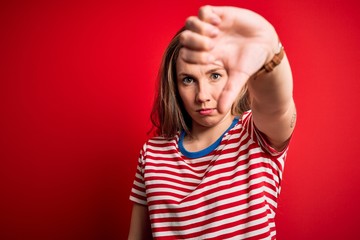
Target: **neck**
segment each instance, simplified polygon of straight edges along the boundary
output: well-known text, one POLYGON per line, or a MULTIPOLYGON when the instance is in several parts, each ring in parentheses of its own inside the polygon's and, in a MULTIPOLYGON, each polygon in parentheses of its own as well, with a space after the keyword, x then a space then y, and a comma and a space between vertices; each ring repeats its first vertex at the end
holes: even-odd
POLYGON ((210 127, 199 125, 195 123, 194 123, 192 127, 191 136, 186 136, 184 140, 184 147, 189 151, 193 151, 193 152, 202 150, 209 146, 217 140, 229 127, 232 123, 234 116, 230 114, 230 111, 220 122, 215 125, 210 127))

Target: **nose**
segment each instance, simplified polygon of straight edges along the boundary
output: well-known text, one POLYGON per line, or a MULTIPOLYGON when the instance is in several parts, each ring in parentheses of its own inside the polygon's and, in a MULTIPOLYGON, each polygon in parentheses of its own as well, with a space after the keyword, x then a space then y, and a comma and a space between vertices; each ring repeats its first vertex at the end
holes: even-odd
POLYGON ((210 100, 210 88, 206 82, 199 81, 198 87, 197 89, 196 100, 198 103, 202 103, 209 102, 210 100))

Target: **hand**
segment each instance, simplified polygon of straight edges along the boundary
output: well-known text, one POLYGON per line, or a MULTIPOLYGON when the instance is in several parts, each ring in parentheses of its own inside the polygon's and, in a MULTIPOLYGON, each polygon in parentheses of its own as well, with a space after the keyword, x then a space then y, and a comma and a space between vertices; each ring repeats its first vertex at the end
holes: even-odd
POLYGON ((180 57, 186 62, 198 64, 207 64, 217 60, 222 61, 228 73, 229 79, 220 96, 218 106, 218 111, 222 113, 226 112, 230 109, 238 94, 250 77, 256 72, 278 52, 278 37, 272 25, 261 16, 251 11, 244 9, 232 7, 221 7, 205 6, 200 9, 197 17, 193 16, 188 18, 186 22, 186 30, 181 34, 180 39, 183 47, 180 52, 180 57))

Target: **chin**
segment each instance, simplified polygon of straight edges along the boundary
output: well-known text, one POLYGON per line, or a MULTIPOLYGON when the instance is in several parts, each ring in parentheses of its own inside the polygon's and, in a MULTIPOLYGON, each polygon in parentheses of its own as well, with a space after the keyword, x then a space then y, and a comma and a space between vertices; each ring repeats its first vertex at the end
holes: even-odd
POLYGON ((214 117, 208 117, 196 120, 195 119, 196 124, 197 124, 204 127, 210 128, 216 126, 220 124, 225 120, 225 116, 219 117, 221 116, 218 116, 214 117))

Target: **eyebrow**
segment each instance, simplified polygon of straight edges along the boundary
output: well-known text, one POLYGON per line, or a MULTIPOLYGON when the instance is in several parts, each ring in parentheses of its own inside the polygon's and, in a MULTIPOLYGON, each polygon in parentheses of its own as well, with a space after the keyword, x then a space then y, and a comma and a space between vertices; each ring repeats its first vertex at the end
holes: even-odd
MULTIPOLYGON (((205 74, 207 74, 217 72, 223 71, 227 72, 226 71, 223 67, 214 67, 216 68, 212 68, 206 71, 205 74)), ((192 77, 194 76, 193 74, 189 74, 185 72, 180 72, 176 75, 179 76, 188 76, 192 77)))
POLYGON ((227 71, 222 67, 216 67, 218 68, 214 68, 207 70, 209 71, 206 71, 207 74, 210 73, 222 71, 226 71, 225 72, 227 71))

